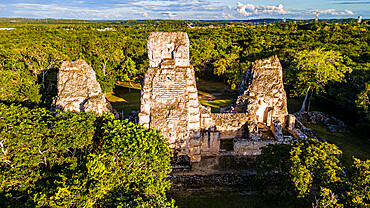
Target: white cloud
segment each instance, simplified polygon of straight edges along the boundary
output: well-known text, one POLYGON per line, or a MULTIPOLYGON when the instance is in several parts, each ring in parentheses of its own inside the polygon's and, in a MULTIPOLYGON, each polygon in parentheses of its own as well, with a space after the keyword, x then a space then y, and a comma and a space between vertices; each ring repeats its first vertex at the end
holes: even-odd
MULTIPOLYGON (((335 12, 335 9, 326 9, 328 10, 323 10, 319 11, 319 14, 328 14, 337 15, 337 12, 335 12)), ((315 11, 314 14, 316 13, 315 11)))
POLYGON ((285 11, 282 4, 276 5, 278 6, 262 5, 244 4, 243 4, 239 2, 237 4, 238 9, 237 10, 241 15, 246 16, 258 15, 262 13, 273 14, 284 14, 285 12, 285 11))
MULTIPOLYGON (((306 19, 315 17, 316 10, 301 8, 297 8, 291 7, 288 3, 272 5, 266 5, 262 3, 244 3, 239 2, 235 5, 230 5, 224 1, 198 0, 111 0, 105 1, 89 0, 67 0, 62 3, 57 3, 57 1, 43 1, 39 0, 27 1, 10 1, 6 2, 4 1, 0 3, 0 12, 2 16, 7 17, 49 18, 98 19, 102 20, 121 19, 216 19, 238 19, 261 18, 271 17, 274 18, 281 18, 283 14, 288 14, 287 18, 301 18, 306 19), (14 3, 16 2, 24 2, 22 3, 14 3)), ((336 18, 353 17, 357 13, 361 13, 356 8, 348 7, 341 9, 334 6, 328 9, 323 9, 319 11, 320 17, 327 18, 336 18)), ((250 1, 244 0, 244 2, 259 2, 257 1, 250 1)), ((273 3, 278 1, 269 1, 273 3)), ((366 17, 363 12, 362 15, 366 17)))
POLYGON ((222 16, 224 19, 236 19, 234 18, 236 17, 231 14, 226 15, 223 11, 222 16))
POLYGON ((261 9, 263 13, 276 14, 283 14, 285 12, 283 8, 283 6, 284 5, 280 4, 276 6, 260 5, 256 8, 261 9))
POLYGON ((237 4, 238 9, 237 10, 241 15, 246 16, 252 16, 254 14, 256 15, 258 12, 256 8, 251 4, 247 4, 245 5, 239 2, 237 4))
POLYGON ((204 8, 206 10, 219 10, 224 6, 216 5, 203 5, 202 8, 204 8))
POLYGON ((133 3, 132 4, 132 5, 143 6, 168 6, 172 3, 169 1, 154 1, 151 0, 147 1, 140 1, 133 3))
POLYGON ((163 15, 163 16, 168 19, 174 19, 178 17, 175 13, 171 12, 166 12, 161 14, 163 15))
MULTIPOLYGON (((328 15, 336 16, 343 15, 353 15, 355 14, 351 11, 346 9, 343 11, 337 11, 334 9, 327 9, 325 10, 318 10, 319 14, 328 15)), ((316 11, 311 10, 312 12, 312 14, 316 14, 316 11)))
POLYGON ((345 12, 343 12, 345 16, 346 15, 348 14, 349 15, 354 15, 354 13, 352 11, 345 9, 345 12))
POLYGON ((150 15, 146 12, 140 11, 131 11, 136 15, 137 15, 141 18, 145 17, 146 18, 150 17, 148 16, 150 15))

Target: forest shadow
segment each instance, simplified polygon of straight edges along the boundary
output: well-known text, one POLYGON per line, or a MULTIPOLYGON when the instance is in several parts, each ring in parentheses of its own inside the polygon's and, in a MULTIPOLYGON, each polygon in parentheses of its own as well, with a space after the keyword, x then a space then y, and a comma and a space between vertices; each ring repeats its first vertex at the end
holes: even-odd
POLYGON ((45 74, 44 84, 40 76, 38 76, 37 81, 40 85, 40 90, 42 105, 47 108, 50 108, 52 103, 54 99, 57 95, 58 91, 57 86, 57 77, 59 70, 59 68, 52 68, 45 74))
POLYGON ((130 112, 134 109, 139 109, 140 107, 141 90, 122 86, 120 85, 116 85, 112 93, 106 95, 106 97, 110 103, 111 103, 113 108, 123 113, 124 116, 128 116, 130 112))

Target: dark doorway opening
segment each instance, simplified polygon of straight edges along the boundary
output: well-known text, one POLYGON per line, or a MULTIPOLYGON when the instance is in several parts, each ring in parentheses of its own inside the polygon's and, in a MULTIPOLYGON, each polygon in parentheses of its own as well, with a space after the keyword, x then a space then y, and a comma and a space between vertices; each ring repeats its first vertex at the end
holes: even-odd
POLYGON ((233 148, 234 145, 233 144, 234 139, 221 139, 220 142, 220 150, 227 151, 231 151, 235 150, 233 148))

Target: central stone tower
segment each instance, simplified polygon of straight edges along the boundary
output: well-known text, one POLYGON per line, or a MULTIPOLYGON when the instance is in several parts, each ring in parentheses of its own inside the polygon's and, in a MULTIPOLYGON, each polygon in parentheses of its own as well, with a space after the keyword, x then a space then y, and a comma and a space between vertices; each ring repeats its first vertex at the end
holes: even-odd
POLYGON ((178 156, 184 155, 189 157, 191 162, 199 162, 203 156, 212 156, 225 154, 234 155, 260 155, 260 147, 273 143, 285 142, 290 135, 283 136, 283 127, 289 126, 289 130, 294 130, 294 119, 287 118, 286 97, 282 82, 282 68, 277 57, 255 62, 242 78, 241 93, 236 103, 223 113, 212 113, 211 108, 202 106, 198 100, 198 92, 196 86, 195 72, 189 61, 189 40, 187 34, 183 32, 153 32, 149 34, 148 45, 149 68, 146 72, 141 92, 141 103, 139 117, 139 123, 148 128, 160 129, 164 137, 168 138, 174 154, 178 156), (275 138, 269 135, 271 130, 275 138))
POLYGON ((183 32, 153 32, 149 34, 148 43, 149 68, 146 73, 141 93, 141 102, 139 118, 139 123, 146 127, 160 129, 164 137, 168 138, 172 148, 177 154, 184 155, 195 155, 200 154, 200 148, 190 148, 190 138, 199 138, 200 120, 200 102, 199 104, 194 70, 189 61, 189 42, 188 35, 183 32), (199 151, 198 153, 191 151, 199 151))

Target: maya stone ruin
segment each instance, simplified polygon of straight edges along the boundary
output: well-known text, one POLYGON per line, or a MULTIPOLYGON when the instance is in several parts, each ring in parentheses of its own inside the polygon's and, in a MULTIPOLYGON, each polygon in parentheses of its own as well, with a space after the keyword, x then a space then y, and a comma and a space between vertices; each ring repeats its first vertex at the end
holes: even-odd
MULTIPOLYGON (((199 162, 203 156, 236 155, 260 155, 260 147, 275 143, 291 142, 295 139, 303 138, 313 132, 306 128, 292 115, 288 114, 287 107, 287 100, 282 78, 282 69, 279 60, 276 56, 254 62, 242 77, 238 98, 234 104, 226 108, 221 109, 220 113, 212 113, 210 107, 202 106, 199 101, 194 70, 189 61, 189 38, 185 32, 153 32, 149 35, 148 44, 149 67, 145 75, 144 81, 141 92, 141 103, 139 117, 139 123, 148 128, 156 128, 161 130, 164 137, 169 139, 174 155, 189 157, 191 162, 199 162)), ((96 78, 94 70, 83 59, 72 62, 63 62, 58 73, 58 94, 52 104, 52 110, 58 109, 65 111, 72 110, 80 112, 94 111, 100 114, 107 112, 113 112, 118 119, 118 114, 106 99, 96 78)))
POLYGON ((189 61, 189 40, 187 34, 183 32, 153 32, 149 35, 148 42, 149 68, 146 73, 141 93, 141 103, 139 117, 139 123, 149 128, 156 128, 161 130, 164 137, 168 138, 175 155, 185 155, 190 157, 191 162, 199 162, 202 156, 229 155, 260 155, 260 147, 274 143, 289 142, 297 138, 306 136, 299 129, 295 128, 295 117, 287 112, 287 100, 282 78, 282 69, 279 60, 276 56, 254 62, 244 75, 241 84, 238 98, 234 105, 221 110, 221 113, 211 113, 210 107, 202 106, 199 101, 194 70, 189 61))
POLYGON ((106 99, 104 95, 101 90, 100 84, 97 82, 95 72, 84 60, 77 60, 73 62, 64 61, 61 66, 57 76, 57 83, 58 93, 52 104, 52 110, 72 111, 85 112, 90 111, 94 111, 98 114, 101 114, 105 112, 112 112, 117 115, 111 105, 106 99))

